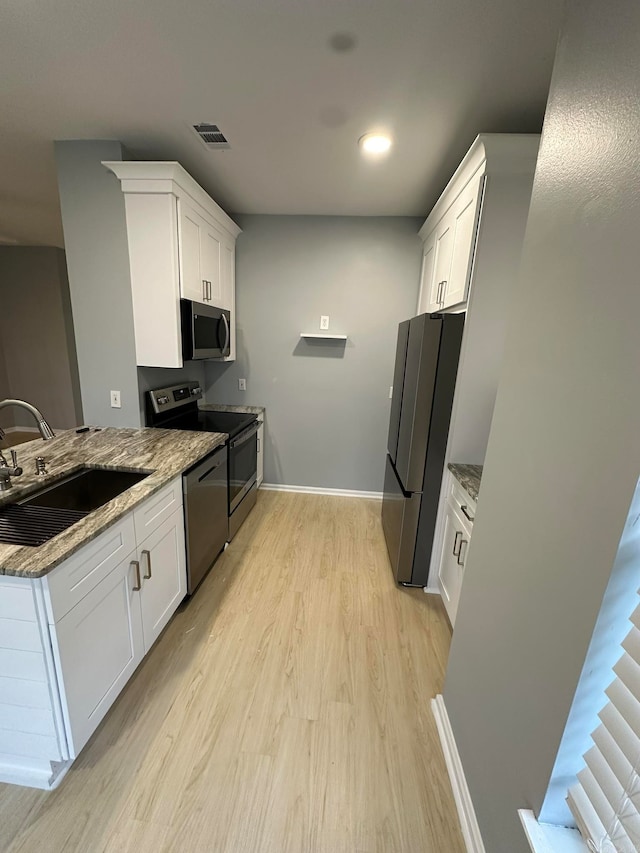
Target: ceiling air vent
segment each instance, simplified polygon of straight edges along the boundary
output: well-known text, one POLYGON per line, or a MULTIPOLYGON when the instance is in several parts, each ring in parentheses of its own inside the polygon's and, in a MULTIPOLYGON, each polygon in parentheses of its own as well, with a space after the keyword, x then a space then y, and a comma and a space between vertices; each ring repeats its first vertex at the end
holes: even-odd
POLYGON ((194 130, 203 143, 208 149, 219 150, 229 149, 230 145, 228 141, 217 125, 209 123, 201 123, 192 126, 194 130))

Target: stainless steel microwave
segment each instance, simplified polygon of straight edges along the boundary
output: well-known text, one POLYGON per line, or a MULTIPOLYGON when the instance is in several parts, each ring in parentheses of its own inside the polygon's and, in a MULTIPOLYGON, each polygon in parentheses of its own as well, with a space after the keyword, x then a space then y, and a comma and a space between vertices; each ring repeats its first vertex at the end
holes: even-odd
POLYGON ((230 355, 230 327, 231 317, 229 311, 189 300, 181 299, 182 336, 183 344, 183 360, 190 360, 223 358, 230 355))

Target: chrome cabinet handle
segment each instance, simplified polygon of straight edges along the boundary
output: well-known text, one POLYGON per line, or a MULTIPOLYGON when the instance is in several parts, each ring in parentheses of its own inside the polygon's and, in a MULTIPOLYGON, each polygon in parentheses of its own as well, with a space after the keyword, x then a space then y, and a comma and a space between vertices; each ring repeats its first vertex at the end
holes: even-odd
POLYGON ((447 282, 447 280, 443 280, 441 283, 442 289, 440 296, 440 300, 439 300, 441 305, 444 306, 445 298, 445 294, 447 282))
POLYGON ((130 566, 134 567, 136 574, 136 585, 133 586, 133 591, 137 591, 141 590, 141 586, 140 567, 139 561, 135 560, 131 562, 130 566))
POLYGON ((208 301, 211 301, 211 282, 209 281, 207 281, 207 297, 208 301))
POLYGON ((461 510, 467 519, 471 522, 473 522, 475 518, 474 516, 469 515, 467 505, 461 505, 461 510))
POLYGON ((462 553, 462 548, 463 544, 468 546, 468 541, 464 539, 463 538, 460 542, 460 546, 459 551, 457 557, 457 561, 458 565, 464 567, 464 562, 463 558, 461 561, 462 553))
POLYGON ((458 548, 458 537, 462 537, 462 531, 456 531, 453 548, 453 556, 458 557, 460 551, 455 549, 458 548))
POLYGON ((143 576, 143 579, 151 579, 152 575, 151 562, 151 555, 149 550, 145 549, 146 550, 142 550, 141 555, 146 557, 148 574, 146 572, 143 576))
POLYGON ((437 287, 436 302, 437 305, 440 305, 440 294, 442 283, 443 282, 439 282, 437 287))
POLYGON ((207 299, 206 280, 202 280, 203 290, 203 301, 206 301, 207 299))
POLYGON ((257 451, 259 454, 260 450, 260 439, 258 436, 257 441, 257 451))

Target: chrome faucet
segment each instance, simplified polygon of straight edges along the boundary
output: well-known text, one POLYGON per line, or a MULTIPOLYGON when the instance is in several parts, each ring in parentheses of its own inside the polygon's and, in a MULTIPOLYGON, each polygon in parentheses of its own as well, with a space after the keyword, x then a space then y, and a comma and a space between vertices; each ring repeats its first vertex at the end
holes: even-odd
POLYGON ((12 489, 11 476, 18 476, 23 473, 23 469, 18 464, 17 454, 15 450, 11 450, 11 456, 12 464, 10 467, 2 451, 0 449, 0 492, 12 489))
MULTIPOLYGON (((0 409, 11 406, 21 407, 30 413, 35 419, 41 436, 43 440, 48 440, 55 437, 54 432, 40 411, 34 406, 28 402, 16 399, 7 399, 0 402, 0 409)), ((0 428, 0 439, 4 437, 4 432, 0 428)))

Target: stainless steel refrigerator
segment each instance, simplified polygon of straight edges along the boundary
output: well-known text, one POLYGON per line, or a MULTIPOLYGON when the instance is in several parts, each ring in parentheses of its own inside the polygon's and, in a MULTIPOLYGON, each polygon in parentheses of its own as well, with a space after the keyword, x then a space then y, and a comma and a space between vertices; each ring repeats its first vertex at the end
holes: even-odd
POLYGON ((382 512, 382 524, 392 567, 397 583, 424 587, 427 583, 459 357, 464 321, 464 314, 424 314, 399 324, 390 419, 382 512))

